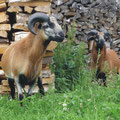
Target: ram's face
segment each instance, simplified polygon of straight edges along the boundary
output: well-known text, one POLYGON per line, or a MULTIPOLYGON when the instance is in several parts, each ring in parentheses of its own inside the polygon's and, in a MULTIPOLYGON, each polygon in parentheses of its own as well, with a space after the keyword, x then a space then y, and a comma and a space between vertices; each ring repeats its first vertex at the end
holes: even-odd
POLYGON ((89 51, 91 51, 93 47, 93 43, 95 42, 97 50, 98 49, 102 49, 105 44, 107 48, 110 48, 111 41, 112 42, 110 33, 108 32, 99 32, 95 30, 93 30, 89 32, 87 36, 88 46, 89 51))
POLYGON ((47 40, 54 40, 52 41, 62 42, 64 39, 64 35, 63 31, 61 27, 58 23, 56 19, 56 18, 51 16, 50 19, 50 21, 48 22, 43 23, 42 25, 42 29, 43 29, 45 34, 47 38, 47 40))
POLYGON ((31 15, 28 22, 28 27, 31 33, 40 37, 39 35, 43 35, 41 36, 44 37, 45 40, 51 40, 59 42, 62 42, 64 39, 64 35, 63 31, 61 27, 58 23, 55 17, 52 16, 50 17, 47 15, 43 13, 35 13, 31 15))

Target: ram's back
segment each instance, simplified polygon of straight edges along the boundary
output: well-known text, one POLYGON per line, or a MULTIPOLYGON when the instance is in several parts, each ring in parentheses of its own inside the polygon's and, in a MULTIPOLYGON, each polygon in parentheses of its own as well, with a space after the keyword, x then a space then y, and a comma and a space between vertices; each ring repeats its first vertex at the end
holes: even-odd
POLYGON ((106 54, 107 52, 106 57, 106 58, 109 64, 111 70, 114 70, 116 67, 118 72, 119 72, 120 66, 120 60, 117 54, 114 50, 108 49, 107 48, 106 54))

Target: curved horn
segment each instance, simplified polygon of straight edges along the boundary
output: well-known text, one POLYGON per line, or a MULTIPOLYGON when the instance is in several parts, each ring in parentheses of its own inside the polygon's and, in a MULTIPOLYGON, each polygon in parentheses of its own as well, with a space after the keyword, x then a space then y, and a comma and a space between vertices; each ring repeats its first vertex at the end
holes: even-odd
POLYGON ((87 35, 86 41, 88 42, 89 41, 89 37, 92 36, 97 35, 98 31, 96 30, 91 30, 87 35))
POLYGON ((42 23, 43 22, 49 22, 51 20, 49 18, 46 14, 42 13, 35 13, 31 15, 28 22, 28 27, 31 32, 36 35, 36 32, 34 30, 34 25, 38 22, 42 23))
POLYGON ((98 33, 98 31, 96 30, 92 30, 87 34, 90 35, 94 35, 98 33))

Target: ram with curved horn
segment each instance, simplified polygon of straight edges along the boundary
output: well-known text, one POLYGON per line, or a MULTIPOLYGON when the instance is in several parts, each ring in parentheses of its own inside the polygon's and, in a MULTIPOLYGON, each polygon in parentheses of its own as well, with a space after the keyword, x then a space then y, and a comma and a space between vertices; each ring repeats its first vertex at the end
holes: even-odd
POLYGON ((41 77, 39 77, 42 67, 42 59, 45 53, 46 49, 46 48, 50 42, 50 41, 54 41, 61 42, 64 40, 64 34, 62 29, 59 24, 58 24, 56 19, 52 16, 48 17, 46 14, 42 13, 36 13, 30 16, 28 23, 28 27, 31 32, 28 35, 28 36, 10 45, 8 49, 5 52, 2 57, 2 67, 8 79, 9 85, 11 89, 11 95, 14 100, 15 96, 15 89, 14 82, 15 82, 17 89, 18 93, 18 97, 20 101, 23 99, 23 89, 27 83, 29 85, 28 94, 29 97, 31 95, 35 85, 37 83, 40 90, 40 93, 44 95, 44 91, 41 80, 41 77))
POLYGON ((100 32, 96 30, 91 30, 87 35, 88 51, 91 52, 93 46, 93 42, 96 41, 96 43, 99 37, 100 37, 104 39, 106 41, 104 41, 107 48, 111 48, 112 44, 112 40, 111 35, 108 31, 104 30, 105 31, 100 32))
POLYGON ((89 32, 87 36, 88 48, 90 52, 91 50, 91 58, 92 56, 91 63, 91 69, 96 70, 97 67, 96 76, 96 78, 99 79, 99 78, 103 80, 104 86, 107 86, 106 81, 106 71, 110 72, 111 71, 115 69, 118 74, 120 74, 120 60, 117 54, 114 50, 110 49, 110 45, 112 42, 111 36, 109 32, 100 32, 96 30, 93 30, 89 32), (106 65, 107 62, 107 67, 106 65))

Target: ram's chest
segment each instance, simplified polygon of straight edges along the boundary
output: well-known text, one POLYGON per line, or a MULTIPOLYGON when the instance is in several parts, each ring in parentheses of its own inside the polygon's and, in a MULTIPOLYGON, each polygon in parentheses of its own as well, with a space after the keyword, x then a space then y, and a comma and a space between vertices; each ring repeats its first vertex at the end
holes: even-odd
POLYGON ((19 75, 24 75, 26 79, 30 82, 31 81, 33 81, 39 77, 42 67, 42 61, 38 63, 34 63, 34 65, 32 62, 28 62, 24 61, 24 64, 18 64, 14 65, 13 69, 12 70, 13 76, 16 76, 18 79, 19 75))
POLYGON ((37 78, 40 74, 42 67, 42 61, 38 63, 37 62, 33 64, 34 63, 31 63, 27 65, 25 65, 25 68, 23 72, 24 75, 31 80, 33 80, 37 78))

